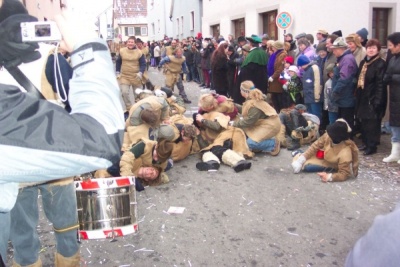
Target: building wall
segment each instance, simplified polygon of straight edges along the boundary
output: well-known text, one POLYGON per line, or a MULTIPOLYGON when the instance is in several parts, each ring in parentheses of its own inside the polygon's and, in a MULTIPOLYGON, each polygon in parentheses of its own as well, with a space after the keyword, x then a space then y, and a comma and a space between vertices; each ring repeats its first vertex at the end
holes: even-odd
MULTIPOLYGON (((353 0, 349 1, 339 0, 324 0, 322 5, 321 0, 292 1, 294 0, 271 0, 267 1, 255 0, 240 1, 234 2, 227 0, 211 0, 203 2, 203 7, 204 13, 202 23, 202 29, 203 35, 212 35, 211 26, 220 24, 220 33, 225 37, 234 31, 232 20, 243 17, 245 18, 245 33, 247 37, 253 34, 262 35, 262 21, 260 13, 276 10, 280 13, 284 11, 288 12, 292 15, 293 21, 292 26, 286 31, 295 35, 301 32, 311 33, 315 35, 316 31, 321 28, 331 32, 341 29, 344 36, 354 32, 362 28, 366 27, 371 34, 372 30, 372 8, 381 6, 384 7, 389 7, 393 9, 392 20, 389 31, 400 31, 400 1, 396 0, 376 0, 372 1, 362 0, 353 0)), ((278 34, 280 40, 283 40, 284 31, 279 29, 278 34)))
POLYGON ((175 0, 148 0, 148 18, 149 40, 162 40, 166 34, 166 36, 181 39, 190 36, 195 36, 199 32, 201 32, 202 0, 187 0, 183 1, 175 0), (172 17, 170 20, 171 8, 171 4, 173 2, 172 17), (191 17, 191 12, 193 12, 194 17, 193 24, 191 17), (179 30, 178 27, 178 18, 179 20, 179 30), (182 22, 182 17, 183 19, 183 25, 182 22))

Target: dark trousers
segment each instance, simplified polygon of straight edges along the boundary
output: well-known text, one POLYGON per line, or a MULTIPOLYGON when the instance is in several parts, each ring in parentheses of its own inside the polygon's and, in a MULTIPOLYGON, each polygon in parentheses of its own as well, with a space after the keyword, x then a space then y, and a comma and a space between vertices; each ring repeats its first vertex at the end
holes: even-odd
POLYGON ((381 119, 362 119, 360 120, 361 128, 362 140, 365 145, 369 148, 374 150, 375 149, 376 149, 380 141, 381 131, 381 119))
MULTIPOLYGON (((352 130, 354 129, 354 111, 355 111, 354 107, 339 107, 338 110, 338 118, 343 118, 349 125, 352 130)), ((353 130, 351 134, 350 133, 351 139, 353 136, 353 130)))
POLYGON ((288 108, 290 105, 290 103, 288 103, 288 100, 283 93, 271 93, 271 99, 274 107, 277 113, 279 114, 281 109, 286 108, 288 108))

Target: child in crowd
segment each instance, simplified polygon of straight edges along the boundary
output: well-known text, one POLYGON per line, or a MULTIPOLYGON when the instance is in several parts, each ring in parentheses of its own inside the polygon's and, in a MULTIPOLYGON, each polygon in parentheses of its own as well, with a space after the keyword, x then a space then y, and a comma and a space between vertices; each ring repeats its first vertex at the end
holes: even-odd
POLYGON ((332 85, 332 79, 333 75, 334 63, 329 63, 326 69, 327 70, 327 74, 329 78, 326 82, 324 88, 324 107, 323 105, 324 110, 328 110, 329 121, 329 125, 335 122, 338 118, 338 106, 334 105, 331 100, 332 96, 332 91, 331 93, 332 85))
POLYGON ((294 106, 298 104, 303 104, 304 102, 302 93, 303 89, 301 80, 298 75, 299 75, 299 69, 295 66, 293 65, 288 68, 288 74, 290 77, 286 84, 283 85, 283 89, 289 94, 291 106, 294 106))

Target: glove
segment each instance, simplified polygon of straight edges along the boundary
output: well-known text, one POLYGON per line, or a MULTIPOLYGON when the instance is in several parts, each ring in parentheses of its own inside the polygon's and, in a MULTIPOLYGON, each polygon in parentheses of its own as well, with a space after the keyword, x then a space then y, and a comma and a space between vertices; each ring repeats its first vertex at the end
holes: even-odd
POLYGON ((120 77, 120 72, 116 72, 116 78, 119 79, 120 77))
POLYGON ((273 78, 271 77, 269 77, 268 82, 272 83, 273 82, 273 78))
POLYGON ((284 83, 283 88, 286 92, 288 88, 288 87, 286 83, 285 85, 284 83))
POLYGON ((142 72, 138 72, 137 75, 137 77, 141 80, 142 80, 142 76, 143 76, 142 72))
POLYGON ((300 172, 302 167, 306 160, 306 158, 302 155, 295 161, 293 161, 291 165, 295 174, 299 173, 300 172))
POLYGON ((38 43, 34 42, 22 42, 22 39, 20 23, 23 22, 35 22, 38 20, 36 18, 26 14, 16 14, 18 15, 13 15, 4 20, 0 25, 0 64, 17 66, 22 63, 28 63, 36 60, 40 58, 41 54, 37 51, 36 51, 39 47, 38 43))

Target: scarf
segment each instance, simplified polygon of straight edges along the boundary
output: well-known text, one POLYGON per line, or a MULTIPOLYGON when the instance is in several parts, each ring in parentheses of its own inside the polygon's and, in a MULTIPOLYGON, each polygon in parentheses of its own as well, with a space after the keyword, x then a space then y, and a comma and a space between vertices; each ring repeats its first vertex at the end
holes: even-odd
POLYGON ((272 54, 269 60, 267 68, 268 73, 268 77, 271 77, 274 73, 274 66, 276 59, 277 55, 284 49, 279 49, 281 50, 278 50, 272 54))
POLYGON ((368 66, 370 65, 379 58, 379 54, 376 55, 368 61, 367 57, 366 56, 365 61, 360 72, 359 79, 358 78, 358 83, 357 87, 363 89, 364 89, 365 83, 365 77, 368 66))

